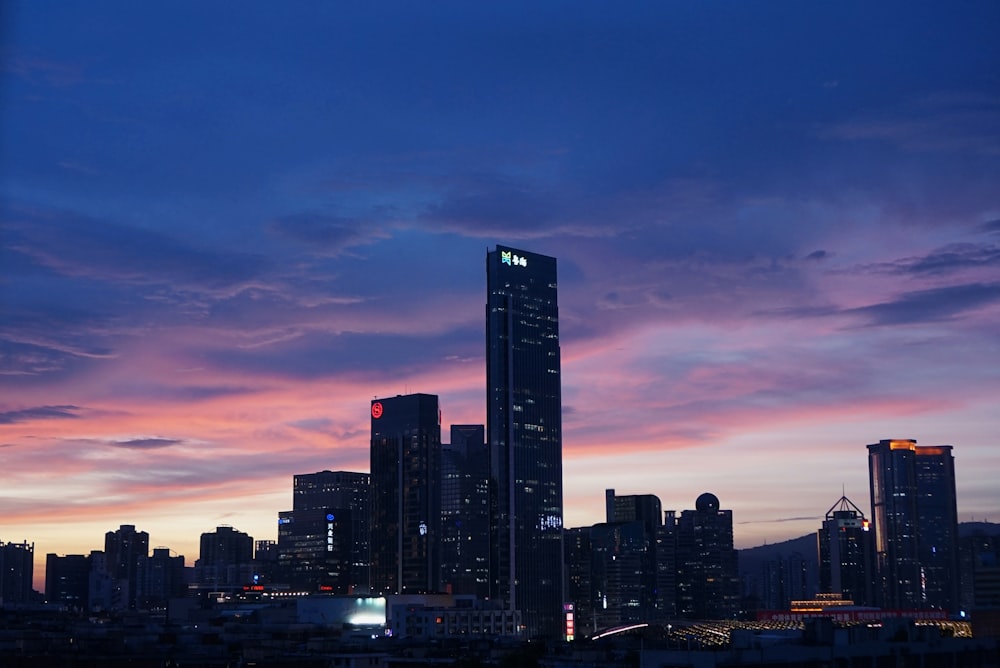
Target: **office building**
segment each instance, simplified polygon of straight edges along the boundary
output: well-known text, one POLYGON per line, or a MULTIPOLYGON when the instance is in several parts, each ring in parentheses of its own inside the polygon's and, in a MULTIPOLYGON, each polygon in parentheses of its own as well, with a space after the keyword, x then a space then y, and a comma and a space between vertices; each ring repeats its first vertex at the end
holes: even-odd
POLYGON ((437 395, 412 394, 372 400, 371 405, 371 527, 371 572, 372 592, 380 595, 432 593, 440 592, 440 466, 441 448, 440 415, 437 395))
POLYGON ((494 599, 521 612, 527 635, 559 636, 563 633, 563 565, 562 544, 563 512, 560 354, 556 262, 554 258, 500 246, 487 254, 486 356, 487 360, 487 439, 490 452, 491 504, 494 512, 491 551, 491 593, 494 599))
POLYGON ((308 592, 326 592, 340 594, 354 593, 350 586, 351 560, 351 534, 352 515, 349 510, 334 508, 283 511, 279 512, 278 543, 278 580, 297 591, 308 592))
POLYGON ((697 498, 694 510, 682 511, 677 527, 677 604, 679 616, 690 619, 733 619, 739 610, 740 592, 736 552, 733 546, 733 511, 720 509, 719 499, 712 493, 704 493, 697 498))
POLYGON ((875 580, 873 535, 870 522, 858 507, 843 495, 827 512, 821 528, 817 533, 820 593, 827 594, 836 593, 860 606, 876 606, 873 587, 875 580))
POLYGON ((898 609, 918 609, 931 608, 955 611, 959 603, 957 512, 952 446, 917 446, 913 439, 891 439, 868 445, 872 518, 875 534, 876 596, 883 607, 898 609))
POLYGON ((591 559, 591 584, 592 600, 590 605, 592 620, 579 619, 580 625, 591 620, 596 630, 649 621, 653 618, 652 595, 648 585, 655 577, 655 572, 648 571, 649 539, 641 521, 595 524, 590 529, 591 559))
POLYGON ((149 556, 149 536, 147 532, 138 532, 134 525, 121 525, 118 530, 105 533, 105 555, 107 572, 112 581, 111 606, 115 609, 134 608, 136 603, 137 585, 137 570, 140 557, 149 556))
POLYGON ((656 533, 656 584, 657 590, 656 603, 658 619, 670 619, 677 616, 677 531, 678 525, 675 510, 664 511, 664 518, 656 533))
POLYGON ((312 511, 330 511, 344 519, 346 535, 337 537, 337 542, 342 543, 347 553, 344 558, 348 566, 344 577, 348 589, 337 593, 363 593, 369 591, 370 581, 369 568, 370 474, 357 472, 325 470, 317 473, 294 475, 293 490, 293 510, 305 512, 312 511))
POLYGON ((320 591, 342 594, 368 593, 369 589, 369 492, 370 476, 365 473, 327 470, 310 474, 301 474, 293 476, 293 510, 279 512, 278 541, 276 547, 258 541, 258 552, 253 574, 259 582, 281 581, 300 591, 320 591))
POLYGON ((927 607, 955 612, 959 610, 961 594, 959 571, 959 543, 956 482, 952 446, 920 446, 916 448, 917 509, 919 532, 919 557, 921 565, 923 582, 923 605, 927 607))
POLYGON ((489 461, 484 425, 451 425, 450 443, 442 446, 441 469, 441 583, 444 591, 458 595, 474 595, 481 599, 489 598, 489 551, 490 529, 489 484, 489 461))
POLYGON ((788 610, 794 601, 810 598, 816 593, 808 588, 808 563, 800 552, 794 551, 766 561, 762 566, 759 593, 761 606, 767 610, 788 610))
POLYGON ((640 524, 642 535, 641 545, 633 543, 630 549, 635 553, 638 560, 638 597, 635 603, 629 603, 634 609, 626 613, 622 619, 647 621, 661 617, 673 598, 673 592, 660 591, 659 563, 667 559, 670 546, 662 541, 663 512, 660 498, 650 494, 617 496, 614 489, 605 489, 607 524, 640 524))
POLYGON ((33 571, 34 545, 25 541, 21 543, 6 543, 0 540, 0 604, 6 605, 27 603, 32 601, 33 591, 32 587, 33 571))
POLYGON ((591 526, 566 528, 564 535, 564 564, 567 583, 566 594, 567 601, 574 606, 575 630, 579 637, 594 634, 597 630, 597 607, 593 604, 596 598, 592 581, 592 564, 591 526))
POLYGON ((961 589, 960 611, 972 611, 972 616, 976 616, 976 611, 985 609, 1000 610, 1000 535, 988 535, 981 529, 975 529, 973 533, 960 539, 959 561, 961 589))

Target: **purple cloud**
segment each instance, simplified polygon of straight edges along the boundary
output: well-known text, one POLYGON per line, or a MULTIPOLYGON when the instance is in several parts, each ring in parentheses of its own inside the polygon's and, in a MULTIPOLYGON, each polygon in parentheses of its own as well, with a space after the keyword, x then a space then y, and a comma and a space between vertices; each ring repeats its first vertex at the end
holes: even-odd
POLYGON ((73 405, 57 405, 55 406, 40 406, 31 408, 8 411, 0 413, 0 424, 12 424, 22 422, 38 420, 59 419, 79 419, 81 408, 73 405))

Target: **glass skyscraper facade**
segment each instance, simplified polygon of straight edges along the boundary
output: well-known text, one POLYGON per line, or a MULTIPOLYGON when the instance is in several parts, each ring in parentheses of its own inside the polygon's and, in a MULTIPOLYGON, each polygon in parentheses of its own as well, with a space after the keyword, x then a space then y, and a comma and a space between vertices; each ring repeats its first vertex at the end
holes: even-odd
MULTIPOLYGON (((367 592, 369 588, 369 473, 326 470, 309 474, 298 474, 293 477, 293 510, 279 513, 277 561, 281 579, 298 589, 310 591, 327 591, 337 594, 367 592)), ((267 555, 259 555, 261 566, 268 562, 267 555)))
POLYGON ((440 517, 441 435, 438 396, 426 394, 410 394, 371 401, 371 570, 372 592, 378 594, 440 593, 440 517))
POLYGON ((874 526, 877 581, 877 594, 883 607, 902 609, 935 608, 956 611, 959 598, 957 556, 958 545, 955 477, 952 446, 917 446, 913 439, 891 439, 868 445, 872 518, 874 526))
POLYGON ((563 576, 562 533, 563 517, 561 403, 561 375, 556 263, 555 258, 500 246, 487 254, 486 352, 487 356, 487 439, 490 452, 490 487, 493 522, 490 567, 492 597, 521 612, 527 634, 557 636, 562 632, 563 576))

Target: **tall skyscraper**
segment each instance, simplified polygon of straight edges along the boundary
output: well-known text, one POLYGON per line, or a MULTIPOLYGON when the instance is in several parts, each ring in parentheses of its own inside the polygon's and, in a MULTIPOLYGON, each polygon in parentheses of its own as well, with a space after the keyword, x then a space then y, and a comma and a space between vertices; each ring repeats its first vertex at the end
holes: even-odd
POLYGON ((719 499, 712 493, 704 493, 697 498, 695 510, 682 510, 677 529, 677 603, 679 615, 690 619, 732 619, 739 610, 740 594, 736 552, 733 546, 733 524, 732 511, 720 509, 719 499))
POLYGON ((563 577, 562 533, 563 517, 561 402, 561 373, 556 262, 554 258, 500 246, 487 254, 486 354, 487 358, 487 438, 490 451, 491 503, 494 524, 491 551, 491 592, 494 598, 521 612, 528 635, 558 636, 562 631, 563 577))
POLYGON ((490 526, 489 483, 489 460, 483 425, 451 425, 450 444, 442 446, 441 513, 441 569, 442 587, 451 593, 475 595, 482 599, 489 598, 489 548, 490 526))
POLYGON ((924 604, 929 607, 953 611, 960 610, 959 542, 956 483, 952 445, 922 446, 916 448, 917 507, 919 530, 919 556, 922 570, 924 604))
POLYGON ((917 446, 913 439, 891 439, 868 445, 872 518, 874 524, 877 584, 881 604, 885 607, 904 609, 933 608, 956 611, 959 602, 957 510, 952 446, 917 446))
POLYGON ((372 592, 378 594, 432 593, 440 591, 440 465, 441 449, 440 416, 437 395, 413 394, 373 400, 371 404, 371 566, 372 592))
POLYGON ((873 593, 874 577, 874 545, 871 524, 856 505, 843 495, 827 512, 821 528, 817 533, 820 593, 839 593, 845 599, 854 601, 857 605, 872 606, 876 603, 873 593))

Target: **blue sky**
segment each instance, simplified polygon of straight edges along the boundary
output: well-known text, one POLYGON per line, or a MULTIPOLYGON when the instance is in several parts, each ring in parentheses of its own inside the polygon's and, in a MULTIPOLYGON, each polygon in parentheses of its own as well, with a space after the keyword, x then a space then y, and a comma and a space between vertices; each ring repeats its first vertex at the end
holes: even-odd
POLYGON ((815 520, 776 521, 821 515, 842 493, 868 508, 865 444, 889 437, 955 445, 961 519, 997 516, 1000 281, 1000 7, 995 3, 657 3, 614 6, 603 3, 95 3, 12 2, 4 4, 0 84, 0 442, 4 455, 2 540, 33 539, 42 553, 96 550, 103 531, 130 522, 194 561, 198 534, 224 522, 260 538, 274 538, 276 512, 290 507, 291 475, 325 469, 367 470, 367 401, 406 391, 440 394, 445 423, 484 422, 484 252, 499 243, 558 257, 564 394, 566 522, 571 526, 600 521, 604 488, 659 495, 666 508, 686 509, 705 490, 734 510, 741 547, 813 531, 815 520), (53 508, 68 509, 76 529, 49 520, 53 508))

